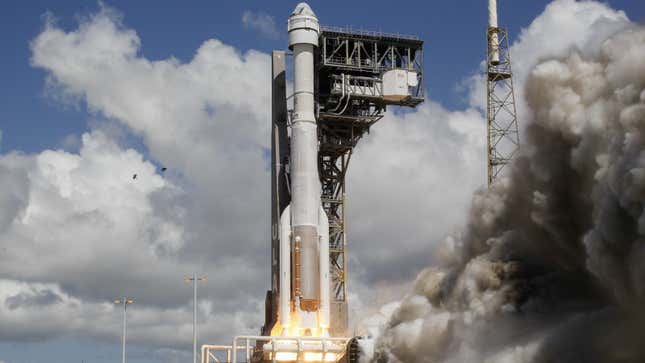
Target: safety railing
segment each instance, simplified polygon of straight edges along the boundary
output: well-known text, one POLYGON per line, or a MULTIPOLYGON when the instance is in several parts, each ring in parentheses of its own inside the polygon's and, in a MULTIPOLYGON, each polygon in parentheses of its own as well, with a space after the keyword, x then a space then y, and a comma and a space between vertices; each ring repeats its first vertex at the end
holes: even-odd
POLYGON ((280 337, 258 336, 235 336, 232 345, 202 345, 201 363, 249 363, 254 361, 273 362, 337 362, 344 356, 349 338, 311 337, 280 337))
POLYGON ((381 38, 390 38, 410 40, 421 40, 418 36, 404 34, 394 33, 388 33, 377 31, 372 31, 360 29, 354 29, 350 27, 326 26, 321 26, 321 30, 326 32, 343 33, 351 34, 361 36, 365 36, 381 38))
MULTIPOLYGON (((201 363, 230 363, 232 358, 232 354, 233 346, 229 345, 202 345, 201 350, 201 363)), ((249 349, 253 351, 254 347, 244 347, 238 347, 238 350, 249 349)))

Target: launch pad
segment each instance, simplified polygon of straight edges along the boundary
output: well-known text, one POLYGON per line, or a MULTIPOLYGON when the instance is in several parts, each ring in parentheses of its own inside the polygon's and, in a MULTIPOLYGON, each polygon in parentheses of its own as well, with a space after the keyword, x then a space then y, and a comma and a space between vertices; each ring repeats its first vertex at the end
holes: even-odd
POLYGON ((217 363, 232 362, 256 362, 260 363, 291 362, 348 362, 346 353, 348 338, 314 337, 282 337, 260 336, 238 336, 233 339, 233 345, 228 346, 222 345, 202 345, 202 363, 213 362, 217 363))
POLYGON ((320 26, 317 17, 307 4, 300 2, 288 20, 289 47, 292 51, 294 74, 294 93, 286 97, 286 51, 272 51, 271 203, 271 288, 266 295, 265 323, 259 336, 237 336, 231 345, 203 345, 201 362, 357 362, 356 340, 349 337, 348 322, 346 238, 346 194, 345 179, 352 153, 358 142, 385 113, 388 105, 414 107, 423 102, 423 43, 418 37, 320 26), (287 100, 293 96, 294 110, 287 110, 287 100))

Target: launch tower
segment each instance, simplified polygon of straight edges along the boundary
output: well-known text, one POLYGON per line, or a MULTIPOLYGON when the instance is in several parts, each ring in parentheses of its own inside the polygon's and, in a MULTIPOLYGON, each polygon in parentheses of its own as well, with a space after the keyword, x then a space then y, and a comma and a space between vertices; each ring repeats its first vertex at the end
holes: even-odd
MULTIPOLYGON (((316 58, 316 83, 318 158, 317 165, 321 187, 321 204, 328 218, 329 232, 329 271, 331 283, 330 330, 332 335, 341 336, 347 334, 347 303, 346 234, 346 197, 345 179, 353 150, 362 136, 384 115, 387 105, 394 105, 414 107, 423 101, 422 78, 423 74, 422 49, 423 42, 415 37, 371 32, 353 31, 338 28, 321 27, 320 48, 316 58)), ((277 217, 289 199, 288 183, 289 155, 285 140, 289 123, 287 119, 286 102, 279 92, 284 92, 284 85, 279 86, 274 82, 274 120, 272 184, 272 225, 277 228, 277 217)), ((284 69, 284 52, 277 51, 273 53, 273 68, 284 69)), ((272 289, 267 296, 267 310, 275 309, 276 290, 272 289)), ((273 234, 272 251, 277 257, 279 246, 278 235, 273 234)), ((273 258, 272 275, 278 280, 279 259, 273 258)), ((274 81, 283 82, 283 77, 274 73, 274 81)), ((272 325, 272 319, 267 319, 267 327, 272 325)))
POLYGON ((289 48, 293 57, 293 94, 287 97, 287 51, 272 51, 271 206, 271 286, 266 295, 265 323, 259 336, 236 336, 231 346, 202 346, 202 363, 215 361, 215 352, 226 353, 226 362, 353 362, 346 351, 351 347, 348 328, 346 236, 346 195, 345 180, 352 153, 358 142, 384 114, 388 106, 415 107, 423 102, 423 43, 418 37, 320 26, 316 15, 306 3, 299 3, 288 20, 289 48), (288 110, 287 99, 293 99, 293 110, 288 110))
MULTIPOLYGON (((348 315, 347 310, 346 227, 346 197, 345 179, 353 150, 359 140, 384 114, 388 105, 394 105, 414 107, 424 100, 422 83, 423 71, 422 50, 423 42, 416 37, 352 30, 322 26, 319 38, 319 45, 315 60, 315 83, 318 151, 317 166, 321 188, 320 202, 326 214, 329 231, 329 270, 331 299, 330 304, 330 332, 332 336, 343 336, 347 334, 348 315)), ((273 87, 272 186, 272 267, 273 285, 267 296, 267 320, 263 331, 266 335, 275 322, 279 296, 279 249, 278 218, 290 200, 289 188, 291 155, 286 141, 292 113, 287 113, 284 82, 285 52, 273 51, 274 83, 273 87)))

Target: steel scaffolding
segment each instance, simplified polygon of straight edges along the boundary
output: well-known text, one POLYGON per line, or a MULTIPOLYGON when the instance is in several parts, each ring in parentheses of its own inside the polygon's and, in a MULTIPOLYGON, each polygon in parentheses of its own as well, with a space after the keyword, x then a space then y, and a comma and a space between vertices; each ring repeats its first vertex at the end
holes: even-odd
MULTIPOLYGON (((319 37, 319 47, 316 52, 315 63, 315 85, 318 146, 318 172, 321 184, 321 204, 327 215, 329 228, 330 308, 330 336, 344 336, 348 333, 346 205, 346 190, 345 179, 354 147, 376 122, 382 118, 388 105, 415 107, 424 101, 423 78, 423 42, 415 37, 328 27, 323 27, 319 37), (386 97, 384 86, 384 74, 391 71, 408 77, 406 94, 399 97, 386 97)), ((277 320, 278 290, 280 281, 279 266, 280 243, 278 235, 280 216, 291 200, 289 188, 290 164, 289 132, 292 116, 286 105, 285 52, 274 51, 272 58, 273 63, 272 100, 272 190, 272 272, 271 287, 266 296, 265 324, 261 333, 268 336, 277 320)))
POLYGON ((318 115, 319 161, 319 172, 322 188, 322 203, 329 220, 331 295, 331 335, 341 336, 347 333, 348 316, 347 299, 347 281, 346 192, 345 179, 353 150, 362 136, 368 132, 371 126, 382 118, 388 105, 415 107, 424 101, 423 76, 423 42, 417 37, 329 27, 323 27, 320 37, 320 57, 317 64, 317 100, 320 107, 318 115), (409 96, 397 101, 387 100, 382 93, 382 73, 392 69, 403 69, 418 75, 418 85, 410 88, 409 96))
POLYGON ((518 151, 520 146, 519 133, 517 119, 508 37, 506 29, 497 27, 489 27, 487 31, 487 154, 487 163, 488 185, 492 185, 504 168, 518 151), (491 56, 496 50, 499 54, 499 62, 491 56), (499 41, 494 41, 496 34, 499 41))

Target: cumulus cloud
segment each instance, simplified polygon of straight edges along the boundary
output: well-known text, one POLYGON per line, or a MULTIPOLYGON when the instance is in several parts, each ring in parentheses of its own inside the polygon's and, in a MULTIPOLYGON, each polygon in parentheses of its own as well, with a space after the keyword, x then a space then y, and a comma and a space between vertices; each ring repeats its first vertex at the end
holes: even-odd
MULTIPOLYGON (((376 332, 376 355, 365 359, 378 362, 577 362, 639 362, 645 358, 639 327, 645 319, 642 263, 638 264, 643 255, 643 161, 644 79, 645 29, 630 24, 622 14, 597 4, 559 1, 550 5, 524 33, 536 35, 544 24, 552 24, 551 17, 564 18, 579 13, 581 4, 586 5, 587 17, 603 21, 589 23, 595 33, 610 29, 601 40, 594 38, 580 44, 578 35, 555 57, 548 46, 524 79, 520 78, 528 106, 523 151, 512 166, 510 173, 488 190, 481 189, 474 196, 467 223, 462 234, 447 238, 438 248, 436 263, 419 274, 411 291, 376 332)), ((525 44, 541 37, 521 39, 513 48, 539 49, 538 44, 525 44)), ((531 64, 531 59, 523 59, 520 64, 531 64)))
MULTIPOLYGON (((525 120, 530 117, 525 99, 523 84, 533 67, 542 60, 562 56, 572 49, 578 49, 586 52, 597 48, 598 43, 620 30, 629 24, 629 20, 624 12, 610 8, 606 3, 594 1, 557 0, 548 4, 542 13, 527 27, 522 29, 517 39, 511 43, 510 53, 511 53, 519 120, 525 120), (551 32, 556 29, 557 33, 551 32)), ((469 89, 470 105, 481 110, 486 110, 486 88, 485 75, 481 72, 466 81, 465 86, 469 89)), ((480 66, 483 71, 485 66, 483 61, 480 66)), ((519 123, 523 127, 526 123, 519 123)))
POLYGON ((59 144, 63 149, 68 150, 72 150, 76 151, 80 148, 81 142, 79 135, 73 134, 67 134, 59 143, 59 144))
POLYGON ((191 61, 183 64, 174 59, 150 61, 138 55, 140 40, 134 31, 123 27, 118 17, 104 8, 73 31, 67 33, 50 22, 32 44, 32 64, 48 71, 48 86, 52 91, 81 99, 93 115, 114 120, 142 139, 152 157, 177 175, 177 185, 190 192, 185 202, 191 206, 185 209, 185 229, 191 233, 184 238, 183 252, 197 263, 226 260, 230 254, 249 258, 260 265, 264 258, 264 227, 268 228, 264 208, 248 208, 268 204, 265 155, 267 148, 269 90, 267 84, 256 80, 268 78, 269 56, 255 51, 241 54, 231 47, 216 40, 208 40, 199 48, 191 61), (250 224, 259 228, 248 228, 250 224))
POLYGON ((198 268, 207 275, 222 277, 202 290, 199 315, 206 326, 202 334, 213 339, 222 337, 221 327, 247 331, 257 319, 252 312, 257 311, 259 302, 238 297, 228 284, 252 283, 243 276, 252 266, 236 269, 237 259, 219 261, 218 266, 200 265, 182 252, 190 239, 184 229, 186 212, 182 200, 183 191, 156 172, 157 168, 132 149, 124 150, 99 131, 83 135, 79 154, 48 150, 35 155, 11 153, 0 157, 0 168, 5 187, 1 194, 5 221, 0 233, 2 248, 0 273, 3 277, 0 299, 0 319, 3 323, 2 338, 14 340, 35 340, 70 334, 109 339, 118 335, 118 316, 111 304, 112 298, 124 295, 136 297, 137 305, 131 311, 132 337, 134 342, 177 348, 189 343, 191 311, 186 302, 191 290, 180 279, 198 268), (247 306, 240 314, 229 313, 232 306, 226 299, 241 299, 235 303, 247 306), (170 331, 186 331, 185 335, 173 336, 170 331), (224 298, 210 300, 215 293, 224 298))
POLYGON ((31 294, 24 291, 16 295, 10 296, 5 299, 5 304, 10 310, 14 310, 20 307, 27 306, 44 306, 53 304, 58 302, 62 299, 51 290, 47 289, 41 290, 35 290, 31 289, 31 294))
POLYGON ((433 101, 428 101, 415 112, 403 114, 388 114, 379 122, 359 145, 351 162, 348 180, 349 239, 351 243, 349 253, 352 259, 352 274, 359 274, 372 284, 384 280, 396 283, 409 280, 413 273, 429 262, 431 255, 425 248, 425 238, 439 238, 456 226, 462 219, 470 198, 469 193, 483 183, 485 170, 485 138, 484 119, 480 113, 472 109, 454 112, 449 111, 433 101), (392 253, 393 242, 401 249, 396 253, 392 253), (463 180, 458 184, 452 183, 457 179, 463 180), (401 266, 393 270, 392 266, 401 266))
MULTIPOLYGON (((118 12, 103 6, 97 13, 83 19, 77 28, 67 32, 49 19, 43 31, 31 42, 32 65, 46 71, 48 94, 61 102, 80 104, 95 118, 93 131, 82 135, 77 151, 48 150, 32 155, 7 153, 0 156, 0 240, 0 275, 5 278, 0 301, 0 324, 17 327, 6 339, 43 339, 63 334, 91 336, 115 341, 119 333, 119 312, 109 303, 115 296, 130 295, 138 299, 129 318, 133 341, 157 347, 188 348, 190 333, 190 291, 181 287, 181 278, 197 270, 210 278, 200 289, 201 340, 220 343, 234 333, 256 333, 262 324, 264 291, 268 286, 269 181, 266 158, 269 145, 270 86, 270 57, 253 49, 244 53, 215 39, 206 40, 188 63, 172 58, 151 61, 140 54, 141 41, 135 30, 125 27, 118 12), (147 153, 125 147, 118 139, 121 131, 141 138, 147 153), (51 322, 74 321, 54 331, 41 316, 51 316, 51 322), (159 173, 158 164, 168 167, 166 174, 159 173), (91 318, 103 322, 101 326, 91 323, 91 318)), ((484 119, 476 103, 464 111, 451 111, 430 100, 415 112, 390 112, 357 147, 348 176, 348 242, 352 315, 374 308, 374 303, 398 298, 398 292, 411 275, 434 258, 427 241, 436 240, 464 221, 471 193, 485 181, 484 119)), ((264 13, 245 13, 245 26, 267 34, 278 34, 273 19, 264 13)), ((625 17, 603 6, 598 8, 622 22, 625 17)), ((563 11, 579 3, 563 0, 563 11)), ((430 310, 429 305, 415 304, 410 309, 430 310)), ((381 323, 394 312, 393 308, 382 313, 381 323)), ((411 324, 406 328, 424 332, 424 327, 411 324)))
MULTIPOLYGON (((170 168, 164 177, 137 150, 123 150, 103 126, 84 136, 78 154, 50 150, 36 155, 6 155, 13 179, 21 176, 24 189, 12 191, 14 207, 4 234, 14 236, 17 226, 28 232, 22 239, 30 241, 13 253, 14 264, 5 268, 12 280, 57 284, 64 293, 85 303, 98 303, 124 293, 137 297, 143 307, 157 312, 188 308, 188 296, 180 289, 168 291, 168 283, 197 268, 211 277, 202 294, 212 311, 203 318, 212 322, 217 311, 233 317, 217 324, 222 334, 204 335, 210 341, 226 339, 229 332, 253 332, 261 326, 263 290, 267 288, 268 176, 265 157, 268 146, 269 100, 269 56, 252 50, 243 54, 216 40, 207 40, 188 64, 172 59, 151 61, 139 56, 140 40, 135 31, 123 26, 120 15, 106 7, 83 21, 76 30, 65 31, 49 20, 43 32, 32 41, 32 65, 46 70, 48 93, 63 101, 81 102, 96 119, 108 119, 108 130, 115 121, 143 140, 154 161, 170 168), (36 254, 36 246, 49 247, 45 263, 20 272, 16 266, 36 254), (40 211, 38 220, 22 216, 30 210, 40 211), (43 240, 44 228, 61 230, 43 240), (57 217, 51 211, 62 209, 65 213, 57 217), (136 171, 139 175, 135 184, 131 177, 136 171)), ((404 280, 429 259, 422 234, 441 232, 436 226, 456 225, 466 207, 468 193, 483 180, 481 115, 475 111, 451 112, 430 101, 417 112, 389 114, 358 147, 349 177, 349 198, 350 242, 351 271, 357 271, 349 287, 370 302, 368 284, 394 285, 404 280), (398 223, 409 232, 401 241, 408 253, 388 254, 393 238, 401 238, 387 225, 398 223), (384 266, 405 265, 400 275, 387 274, 384 266), (467 173, 463 183, 453 184, 460 172, 467 173)), ((354 311, 363 310, 358 299, 354 300, 354 311)), ((151 337, 146 343, 162 345, 151 337)), ((161 320, 154 331, 164 330, 161 320)))
POLYGON ((270 39, 278 39, 280 36, 280 32, 277 27, 275 21, 273 17, 261 11, 256 12, 247 10, 243 14, 241 20, 243 25, 245 29, 253 30, 257 31, 261 35, 270 39))
POLYGON ((132 340, 154 346, 188 348, 191 328, 190 289, 181 279, 195 271, 211 278, 200 289, 201 337, 206 341, 227 341, 231 332, 256 333, 261 325, 267 261, 266 240, 268 201, 268 177, 265 160, 268 140, 269 56, 252 50, 244 54, 216 40, 205 41, 188 64, 171 58, 152 62, 139 55, 140 41, 135 31, 123 27, 119 13, 103 6, 99 12, 83 19, 76 30, 64 31, 49 19, 41 33, 31 43, 33 66, 46 69, 48 94, 61 101, 83 104, 92 116, 92 131, 83 135, 77 152, 46 150, 36 154, 7 153, 0 156, 0 176, 2 183, 0 218, 0 275, 15 288, 0 300, 7 313, 2 325, 11 320, 19 329, 3 329, 7 339, 41 339, 70 334, 107 338, 117 338, 119 315, 101 305, 125 294, 138 300, 132 311, 132 340), (51 322, 101 315, 97 319, 114 321, 103 328, 91 323, 60 324, 58 331, 49 330, 32 311, 41 300, 35 284, 45 284, 60 297, 38 307, 51 315, 51 322), (123 146, 120 134, 124 132, 142 138, 151 161, 142 152, 123 146), (65 308, 69 300, 78 305, 78 309, 65 308), (161 174, 159 164, 169 169, 161 174), (266 78, 266 84, 256 80, 266 78))
MULTIPOLYGON (((478 73, 465 79, 460 83, 467 91, 470 101, 468 109, 458 111, 446 110, 430 100, 420 107, 418 111, 403 115, 388 114, 358 146, 349 173, 348 209, 351 223, 349 227, 350 254, 352 264, 350 277, 361 277, 360 286, 365 281, 378 284, 383 289, 366 289, 360 293, 371 297, 375 295, 395 299, 397 295, 387 291, 392 290, 402 295, 401 287, 420 269, 443 252, 432 247, 447 234, 457 231, 465 219, 473 191, 485 183, 485 119, 486 85, 483 62, 478 73), (406 247, 392 254, 392 242, 406 247), (390 266, 399 266, 394 274, 390 266), (370 251, 369 255, 356 251, 370 251)), ((593 1, 556 0, 549 4, 529 26, 521 30, 520 35, 511 47, 519 125, 523 129, 530 117, 525 101, 524 86, 531 69, 542 59, 565 55, 572 49, 592 50, 604 39, 631 24, 624 12, 611 9, 608 5, 593 1)), ((357 311, 375 312, 362 306, 357 311)))

